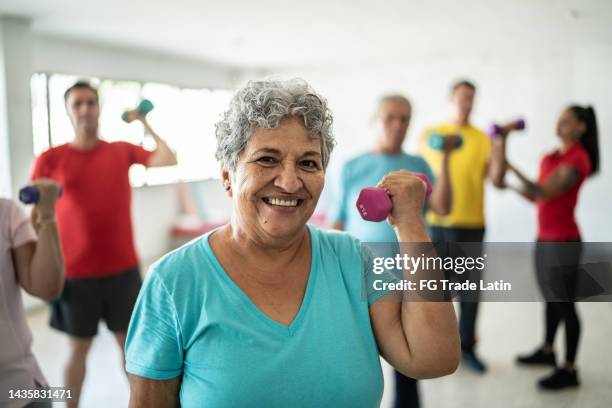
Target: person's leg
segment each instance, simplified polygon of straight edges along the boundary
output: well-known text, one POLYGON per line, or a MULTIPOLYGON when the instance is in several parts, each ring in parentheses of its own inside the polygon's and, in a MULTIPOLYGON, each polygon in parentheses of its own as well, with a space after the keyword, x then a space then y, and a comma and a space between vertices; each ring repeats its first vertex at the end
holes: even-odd
POLYGON ((104 310, 103 317, 106 322, 107 326, 112 332, 121 350, 122 362, 122 366, 125 372, 125 344, 127 332, 133 309, 135 305, 142 282, 139 269, 137 267, 131 269, 124 273, 104 279, 103 286, 104 310))
POLYGON ((118 332, 113 332, 113 334, 116 340, 121 351, 121 358, 122 366, 125 373, 125 345, 127 332, 125 331, 116 331, 118 332))
POLYGON ((571 271, 566 276, 566 285, 568 288, 568 302, 563 302, 558 304, 561 316, 565 324, 566 340, 566 360, 565 369, 572 371, 575 369, 575 363, 581 331, 581 324, 574 301, 579 283, 578 280, 581 270, 580 266, 582 251, 582 244, 579 239, 577 242, 567 243, 567 250, 563 251, 566 257, 563 262, 570 267, 571 271))
POLYGON ((395 393, 394 408, 420 408, 417 380, 405 376, 396 370, 394 370, 395 376, 395 393))
POLYGON ((575 366, 575 362, 581 329, 580 321, 574 303, 580 270, 579 264, 582 250, 581 241, 553 245, 557 260, 557 270, 556 279, 560 281, 558 286, 564 288, 562 294, 566 296, 563 300, 553 303, 553 307, 560 320, 564 322, 566 335, 566 354, 565 364, 550 375, 540 380, 538 384, 541 388, 549 390, 558 390, 566 388, 579 386, 578 374, 575 366))
POLYGON ((560 302, 556 305, 565 325, 566 343, 566 351, 565 368, 569 370, 574 370, 574 366, 578 347, 581 330, 581 326, 574 302, 560 302))
MULTIPOLYGON (((480 373, 486 372, 486 365, 475 352, 476 338, 476 325, 479 308, 480 290, 473 291, 463 292, 460 295, 460 305, 459 328, 461 343, 463 362, 470 368, 480 373)), ((483 247, 484 229, 477 229, 455 228, 456 229, 449 229, 448 239, 453 242, 459 243, 454 250, 454 256, 475 258, 482 255, 483 247)), ((479 289, 480 281, 482 277, 482 271, 478 270, 474 270, 457 276, 460 282, 468 281, 476 284, 479 289)))
POLYGON ((52 303, 51 307, 52 311, 50 325, 54 328, 68 334, 69 352, 68 360, 64 368, 64 384, 66 388, 70 389, 72 398, 66 402, 68 407, 78 407, 83 382, 86 374, 86 359, 93 339, 97 333, 97 327, 102 312, 102 308, 97 279, 66 279, 63 292, 61 297, 52 303))
POLYGON ((573 302, 558 302, 553 304, 557 314, 560 316, 565 325, 566 337, 566 360, 564 365, 558 368, 551 374, 541 379, 538 383, 539 387, 548 390, 558 390, 570 387, 575 387, 579 386, 578 374, 575 365, 575 361, 580 333, 580 322, 573 302))
POLYGON ((86 372, 86 359, 92 343, 93 338, 83 338, 71 336, 69 338, 69 358, 64 370, 64 381, 65 387, 71 391, 71 399, 67 400, 67 407, 72 408, 78 407, 83 383, 86 372))
POLYGON ((464 301, 462 300, 460 304, 460 318, 459 327, 461 342, 461 347, 463 351, 472 352, 474 348, 475 344, 476 320, 479 305, 479 301, 464 301))
POLYGON ((551 302, 545 302, 545 324, 546 328, 545 333, 545 341, 542 350, 547 353, 552 353, 553 349, 554 341, 556 334, 557 330, 561 317, 556 308, 555 303, 551 302))

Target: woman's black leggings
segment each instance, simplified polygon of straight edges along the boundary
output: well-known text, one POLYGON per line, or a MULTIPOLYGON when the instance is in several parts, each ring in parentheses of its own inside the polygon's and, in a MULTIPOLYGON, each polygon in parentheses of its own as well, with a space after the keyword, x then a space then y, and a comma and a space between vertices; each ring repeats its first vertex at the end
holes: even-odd
POLYGON ((565 326, 566 342, 566 362, 574 363, 576 356, 581 330, 581 326, 574 300, 578 282, 579 265, 582 248, 580 241, 563 243, 538 242, 536 246, 536 268, 540 287, 546 300, 545 315, 546 328, 545 337, 546 343, 553 344, 559 323, 563 322, 565 326))
POLYGON ((566 344, 566 363, 574 363, 576 356, 579 340, 581 327, 579 318, 577 314, 574 302, 546 302, 545 318, 546 324, 546 333, 545 341, 549 344, 553 344, 558 325, 562 320, 565 324, 566 344))

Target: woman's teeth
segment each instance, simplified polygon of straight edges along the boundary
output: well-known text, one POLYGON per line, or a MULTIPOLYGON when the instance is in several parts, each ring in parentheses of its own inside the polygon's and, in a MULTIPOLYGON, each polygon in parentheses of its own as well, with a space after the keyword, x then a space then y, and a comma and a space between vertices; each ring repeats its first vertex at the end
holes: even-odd
POLYGON ((294 207, 298 205, 298 200, 284 200, 273 198, 265 198, 266 203, 273 205, 289 207, 294 207))

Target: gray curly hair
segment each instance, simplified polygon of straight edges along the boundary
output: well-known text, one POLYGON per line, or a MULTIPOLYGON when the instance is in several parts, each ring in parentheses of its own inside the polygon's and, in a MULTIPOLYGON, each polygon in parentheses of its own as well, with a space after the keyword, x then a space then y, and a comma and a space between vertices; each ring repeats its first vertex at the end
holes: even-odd
POLYGON ((329 157, 335 145, 335 140, 332 134, 332 125, 333 119, 326 100, 320 95, 305 81, 301 79, 296 78, 286 81, 250 81, 240 89, 236 93, 231 100, 228 110, 224 112, 220 121, 215 124, 216 130, 217 147, 215 155, 216 159, 224 163, 227 169, 232 172, 236 169, 240 152, 245 148, 255 128, 263 128, 272 129, 278 127, 282 119, 289 117, 301 117, 310 136, 321 140, 322 163, 325 170, 329 161, 329 157))

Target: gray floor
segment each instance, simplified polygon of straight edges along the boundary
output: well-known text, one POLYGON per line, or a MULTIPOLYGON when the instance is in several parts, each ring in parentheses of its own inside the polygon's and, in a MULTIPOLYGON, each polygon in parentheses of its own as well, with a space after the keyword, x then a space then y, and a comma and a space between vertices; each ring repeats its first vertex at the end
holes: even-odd
MULTIPOLYGON (((422 381, 420 387, 424 407, 549 407, 553 408, 578 407, 612 407, 612 352, 610 348, 612 336, 612 303, 584 303, 579 305, 584 331, 578 358, 582 387, 577 390, 554 393, 544 393, 537 390, 534 384, 538 378, 548 373, 548 369, 522 369, 513 365, 513 358, 519 352, 531 350, 542 336, 542 305, 534 303, 484 303, 481 310, 479 351, 491 368, 488 374, 481 376, 460 368, 457 373, 441 379, 422 381)), ((119 350, 112 335, 101 324, 99 335, 94 343, 88 362, 88 373, 84 387, 81 407, 118 407, 127 406, 128 394, 128 384, 121 371, 119 350)), ((62 384, 62 365, 66 355, 66 340, 62 335, 47 326, 48 312, 46 308, 30 313, 29 322, 34 334, 34 351, 51 385, 58 386, 62 384)), ((390 407, 393 382, 390 368, 385 364, 385 394, 382 407, 390 407)), ((559 333, 557 350, 562 353, 563 333, 562 329, 559 333)))

